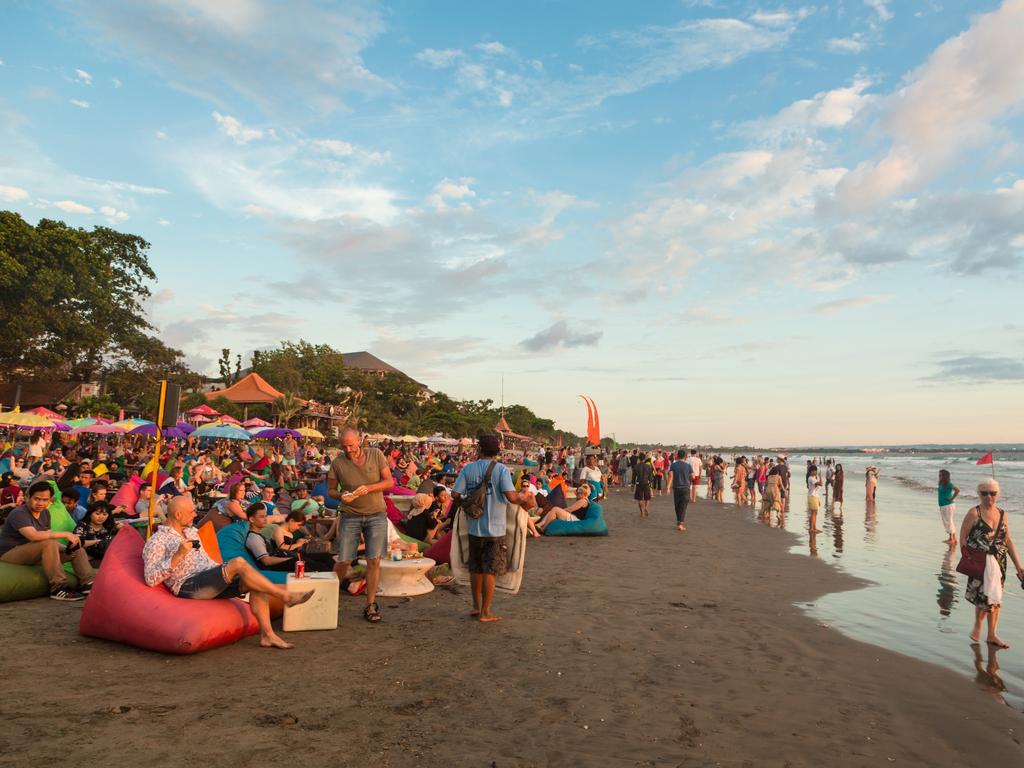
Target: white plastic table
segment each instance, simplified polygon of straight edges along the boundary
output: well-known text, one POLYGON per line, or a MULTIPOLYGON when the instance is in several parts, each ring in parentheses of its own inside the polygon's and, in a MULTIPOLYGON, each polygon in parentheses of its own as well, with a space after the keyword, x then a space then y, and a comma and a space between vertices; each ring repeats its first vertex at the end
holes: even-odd
MULTIPOLYGON (((406 597, 422 595, 433 591, 434 585, 425 574, 437 564, 432 559, 424 557, 397 561, 381 558, 381 579, 377 595, 385 597, 406 597)), ((360 559, 359 563, 365 565, 365 559, 360 559)))
POLYGON ((336 574, 332 572, 325 573, 311 573, 300 579, 288 573, 285 589, 289 592, 302 592, 312 589, 315 594, 305 603, 294 606, 285 606, 282 627, 284 631, 295 631, 337 629, 338 621, 340 583, 336 574))

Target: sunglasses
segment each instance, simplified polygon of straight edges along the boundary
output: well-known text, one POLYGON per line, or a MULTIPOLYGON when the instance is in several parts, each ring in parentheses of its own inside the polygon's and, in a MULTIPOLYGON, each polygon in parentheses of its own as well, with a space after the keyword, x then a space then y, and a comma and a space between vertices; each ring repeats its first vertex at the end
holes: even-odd
POLYGON ((979 494, 981 496, 989 496, 994 497, 998 495, 998 491, 980 491, 979 494))

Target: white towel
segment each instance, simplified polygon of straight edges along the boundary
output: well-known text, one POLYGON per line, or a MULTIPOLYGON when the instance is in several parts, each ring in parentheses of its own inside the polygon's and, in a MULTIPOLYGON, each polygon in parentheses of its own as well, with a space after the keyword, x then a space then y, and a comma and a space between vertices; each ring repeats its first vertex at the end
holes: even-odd
POLYGON ((982 586, 982 591, 985 595, 990 606, 998 606, 1002 604, 1003 596, 1002 573, 995 555, 987 554, 982 586))

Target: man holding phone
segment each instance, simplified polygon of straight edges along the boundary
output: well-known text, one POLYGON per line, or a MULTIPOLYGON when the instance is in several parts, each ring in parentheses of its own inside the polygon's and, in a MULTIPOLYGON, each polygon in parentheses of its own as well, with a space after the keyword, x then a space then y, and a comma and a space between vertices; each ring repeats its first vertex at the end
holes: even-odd
POLYGON ((390 489, 394 483, 387 460, 379 449, 363 447, 361 435, 354 429, 343 430, 341 441, 343 450, 330 465, 327 478, 328 494, 339 501, 339 560, 336 571, 340 580, 345 578, 351 563, 356 557, 361 536, 365 539, 365 557, 367 562, 366 589, 367 606, 364 611, 364 618, 371 623, 379 622, 381 617, 376 595, 380 579, 380 560, 386 553, 388 535, 386 507, 383 492, 390 489))

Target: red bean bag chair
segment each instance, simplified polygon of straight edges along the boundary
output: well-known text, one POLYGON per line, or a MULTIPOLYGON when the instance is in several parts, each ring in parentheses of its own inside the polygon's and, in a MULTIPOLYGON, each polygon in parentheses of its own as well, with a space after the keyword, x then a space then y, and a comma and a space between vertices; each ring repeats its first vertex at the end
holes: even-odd
POLYGON ((385 497, 387 516, 389 520, 404 532, 403 520, 403 516, 401 512, 389 498, 385 497))
POLYGON ((81 634, 169 654, 189 654, 230 644, 258 632, 258 625, 247 604, 236 599, 194 600, 175 597, 163 584, 151 588, 144 583, 142 558, 143 538, 132 528, 126 526, 117 534, 106 553, 91 592, 85 602, 79 628, 81 634))
POLYGON ((385 492, 386 495, 415 496, 416 491, 401 485, 395 484, 390 490, 385 492))
POLYGON ((452 534, 450 530, 444 536, 437 540, 423 553, 425 557, 432 559, 439 565, 446 564, 450 564, 451 560, 450 554, 451 548, 452 534))

